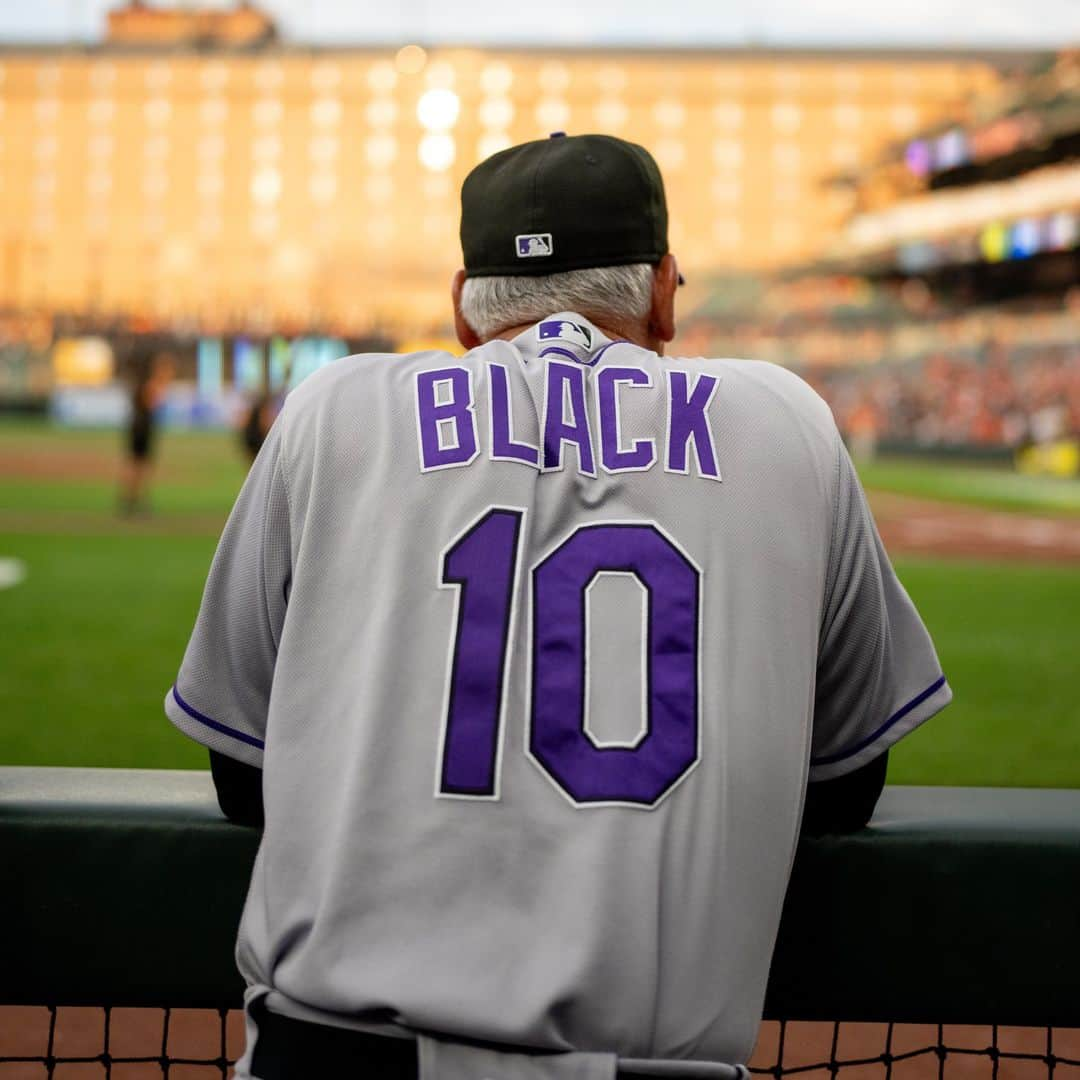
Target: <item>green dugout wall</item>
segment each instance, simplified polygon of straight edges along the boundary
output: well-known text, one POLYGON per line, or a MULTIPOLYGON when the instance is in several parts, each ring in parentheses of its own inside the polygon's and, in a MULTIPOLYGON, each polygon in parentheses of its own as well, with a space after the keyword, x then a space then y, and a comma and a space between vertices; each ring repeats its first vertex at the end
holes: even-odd
MULTIPOLYGON (((771 973, 765 1015, 785 1019, 999 1024, 1080 1027, 1080 791, 887 787, 870 827, 854 835, 806 841, 797 857, 771 973)), ((0 768, 0 1004, 232 1007, 240 1001, 241 984, 233 966, 233 941, 259 834, 222 819, 207 772, 0 768)))

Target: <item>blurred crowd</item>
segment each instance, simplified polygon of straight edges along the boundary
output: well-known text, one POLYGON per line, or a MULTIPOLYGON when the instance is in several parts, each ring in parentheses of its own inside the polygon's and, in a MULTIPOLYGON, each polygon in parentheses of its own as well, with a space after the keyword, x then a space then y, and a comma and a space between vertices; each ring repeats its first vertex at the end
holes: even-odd
MULTIPOLYGON (((685 355, 740 356, 774 361, 795 368, 827 399, 848 442, 870 448, 884 442, 931 449, 968 447, 1007 450, 1080 437, 1080 289, 1070 291, 1066 303, 1040 310, 976 309, 943 317, 923 317, 881 309, 881 304, 840 306, 814 294, 798 295, 789 287, 779 298, 768 294, 750 316, 692 318, 679 343, 685 355)), ((60 328, 48 319, 0 315, 0 412, 46 408, 63 379, 60 328)), ((268 394, 252 399, 241 423, 247 451, 255 453, 273 412, 268 394)), ((139 339, 114 339, 119 362, 111 378, 125 387, 137 373, 126 360, 139 339)), ((189 347, 175 377, 194 388, 194 355, 189 347)), ((348 342, 350 350, 364 349, 368 342, 348 342)))
POLYGON ((999 348, 982 358, 935 353, 918 363, 807 373, 809 380, 831 405, 840 429, 854 445, 867 449, 878 441, 903 442, 925 447, 1018 447, 1080 436, 1080 344, 1072 347, 1047 347, 1019 357, 999 348))

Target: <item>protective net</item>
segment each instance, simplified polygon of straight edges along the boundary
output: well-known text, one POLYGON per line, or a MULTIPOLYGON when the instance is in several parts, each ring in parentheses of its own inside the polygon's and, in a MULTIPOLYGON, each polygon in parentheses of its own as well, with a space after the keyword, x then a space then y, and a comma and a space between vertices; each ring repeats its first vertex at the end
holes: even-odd
MULTIPOLYGON (((1070 1028, 846 1023, 765 1022, 750 1066, 753 1073, 767 1076, 834 1077, 841 1073, 848 1080, 1080 1080, 1080 1028, 1070 1028)), ((237 1010, 48 1007, 0 1007, 0 1080, 89 1080, 104 1077, 113 1080, 196 1080, 231 1077, 231 1067, 243 1048, 243 1018, 237 1010)))

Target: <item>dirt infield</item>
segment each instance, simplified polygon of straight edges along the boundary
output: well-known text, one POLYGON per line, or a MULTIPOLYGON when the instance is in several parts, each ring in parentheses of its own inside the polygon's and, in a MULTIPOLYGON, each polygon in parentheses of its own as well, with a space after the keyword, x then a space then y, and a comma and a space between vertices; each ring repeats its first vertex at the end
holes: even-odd
POLYGON ((869 499, 884 542, 891 554, 911 554, 1041 562, 1080 563, 1080 517, 1037 515, 999 511, 883 493, 872 493, 869 499))
MULTIPOLYGON (((937 1025, 854 1023, 787 1023, 782 1036, 779 1023, 764 1022, 750 1068, 776 1076, 781 1069, 811 1080, 887 1080, 992 1080, 1043 1080, 1079 1080, 1080 1068, 1069 1063, 1080 1060, 1080 1029, 1054 1029, 1031 1028, 937 1025), (995 1072, 992 1046, 1001 1055, 995 1072), (1047 1057, 1055 1056, 1053 1072, 1047 1057)), ((58 1008, 51 1042, 57 1080, 96 1080, 107 1076, 114 1080, 197 1080, 222 1077, 222 1060, 234 1061, 243 1048, 242 1018, 238 1012, 229 1012, 223 1033, 219 1015, 209 1010, 171 1009, 166 1029, 164 1010, 112 1008, 109 1018, 107 1062, 105 1012, 100 1008, 58 1008)), ((46 1057, 52 1020, 49 1009, 36 1007, 0 1007, 0 1080, 38 1080, 49 1075, 44 1061, 3 1062, 4 1057, 46 1057)))

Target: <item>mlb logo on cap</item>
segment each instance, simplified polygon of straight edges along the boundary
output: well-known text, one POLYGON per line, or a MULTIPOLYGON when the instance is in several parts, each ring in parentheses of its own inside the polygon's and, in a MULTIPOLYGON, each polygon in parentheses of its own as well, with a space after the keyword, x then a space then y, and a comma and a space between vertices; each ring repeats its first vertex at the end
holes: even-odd
POLYGON ((525 258, 543 256, 550 256, 553 252, 552 233, 542 234, 520 234, 515 237, 517 254, 518 258, 525 258))

